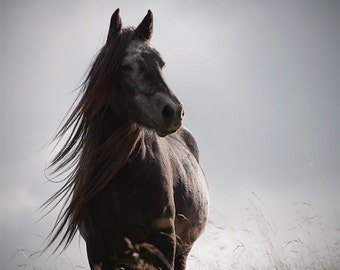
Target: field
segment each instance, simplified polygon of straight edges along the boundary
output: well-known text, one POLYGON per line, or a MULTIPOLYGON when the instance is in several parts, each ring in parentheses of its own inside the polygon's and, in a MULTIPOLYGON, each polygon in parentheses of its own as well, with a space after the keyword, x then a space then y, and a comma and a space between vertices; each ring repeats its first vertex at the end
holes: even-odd
MULTIPOLYGON (((209 221, 205 232, 195 246, 188 260, 188 269, 203 270, 223 270, 227 269, 244 270, 273 270, 340 270, 340 235, 339 216, 335 217, 335 223, 324 222, 323 217, 315 211, 312 204, 303 202, 297 203, 293 207, 296 211, 296 224, 290 224, 290 228, 284 228, 272 217, 263 201, 254 192, 249 200, 249 206, 244 212, 239 214, 240 224, 226 220, 223 214, 216 209, 212 207, 209 221)), ((59 255, 54 255, 49 258, 41 258, 39 250, 19 249, 12 259, 21 263, 17 265, 18 269, 37 270, 65 270, 70 269, 75 270, 88 269, 84 247, 83 248, 80 240, 73 248, 82 249, 81 253, 82 261, 75 259, 73 255, 67 251, 59 255)))
POLYGON ((213 217, 209 223, 206 233, 200 240, 202 244, 200 249, 195 249, 190 261, 190 269, 196 269, 201 270, 210 269, 223 270, 227 269, 244 270, 256 270, 254 269, 269 270, 336 270, 340 269, 340 230, 339 223, 329 224, 324 224, 322 216, 318 215, 310 203, 303 203, 295 204, 293 208, 297 209, 296 218, 296 224, 292 224, 289 228, 282 229, 275 221, 267 210, 265 204, 256 194, 252 194, 249 207, 246 212, 247 217, 243 219, 237 229, 228 227, 226 220, 213 221, 218 219, 212 210, 213 217))

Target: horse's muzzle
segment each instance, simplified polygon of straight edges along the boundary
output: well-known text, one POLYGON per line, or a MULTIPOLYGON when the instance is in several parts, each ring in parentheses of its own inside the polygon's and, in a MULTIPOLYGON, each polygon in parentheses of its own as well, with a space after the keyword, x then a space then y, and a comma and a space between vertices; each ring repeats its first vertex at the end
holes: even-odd
POLYGON ((171 103, 173 104, 166 104, 161 111, 161 122, 163 122, 157 125, 156 131, 159 136, 163 137, 170 134, 175 132, 182 126, 182 122, 184 115, 184 111, 183 104, 179 103, 180 104, 175 104, 171 103))

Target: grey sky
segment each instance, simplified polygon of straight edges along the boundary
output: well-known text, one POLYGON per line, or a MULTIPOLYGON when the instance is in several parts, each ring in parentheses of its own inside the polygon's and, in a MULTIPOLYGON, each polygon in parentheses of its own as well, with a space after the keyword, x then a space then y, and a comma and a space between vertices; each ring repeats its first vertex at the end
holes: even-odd
MULTIPOLYGON (((327 238, 335 237, 335 228, 340 228, 340 47, 339 34, 340 28, 339 1, 166 1, 100 1, 22 1, 1 1, 1 199, 1 269, 16 269, 22 258, 20 253, 11 258, 19 247, 35 250, 39 248, 42 239, 35 234, 46 236, 57 213, 34 225, 40 214, 36 209, 59 186, 45 181, 44 170, 51 156, 49 142, 76 96, 74 90, 79 84, 91 61, 104 42, 111 14, 119 6, 124 26, 137 25, 150 8, 155 16, 153 44, 161 53, 166 63, 165 77, 168 84, 185 105, 186 113, 185 124, 196 135, 201 151, 202 161, 210 186, 212 201, 212 217, 220 216, 228 227, 241 223, 247 227, 247 208, 253 191, 263 200, 284 238, 290 226, 295 224, 297 211, 302 210, 294 204, 310 203, 325 223, 327 238)), ((74 264, 81 258, 86 267, 85 250, 80 256, 76 240, 70 252, 74 264)), ((233 236, 227 228, 224 237, 226 243, 237 236, 238 228, 233 236)))

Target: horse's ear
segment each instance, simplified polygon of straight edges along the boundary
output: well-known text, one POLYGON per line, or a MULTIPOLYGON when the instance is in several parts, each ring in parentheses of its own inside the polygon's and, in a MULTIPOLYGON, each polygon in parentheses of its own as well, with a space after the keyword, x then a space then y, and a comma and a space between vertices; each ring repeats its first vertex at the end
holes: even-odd
POLYGON ((108 35, 108 38, 106 39, 111 40, 109 39, 115 36, 115 35, 121 31, 122 27, 122 22, 119 13, 119 9, 120 8, 116 9, 114 13, 112 14, 110 24, 108 35))
POLYGON ((145 16, 143 20, 136 29, 135 31, 143 38, 147 40, 150 40, 153 32, 153 14, 149 9, 148 12, 146 16, 145 16))

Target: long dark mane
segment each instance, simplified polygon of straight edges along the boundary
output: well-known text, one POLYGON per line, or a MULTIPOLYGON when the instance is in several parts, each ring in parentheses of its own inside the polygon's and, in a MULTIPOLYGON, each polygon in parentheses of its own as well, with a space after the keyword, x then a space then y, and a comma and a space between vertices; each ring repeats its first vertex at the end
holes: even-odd
POLYGON ((61 174, 67 172, 64 185, 44 203, 44 207, 52 206, 52 210, 64 200, 64 203, 49 237, 48 247, 61 235, 61 240, 58 244, 57 249, 64 243, 64 248, 70 244, 82 221, 87 203, 96 194, 109 182, 126 163, 132 154, 138 151, 138 142, 142 135, 142 130, 137 124, 126 121, 118 121, 113 104, 118 106, 119 95, 118 91, 119 85, 120 66, 126 46, 133 37, 134 33, 133 29, 124 29, 115 35, 109 38, 94 61, 82 86, 78 101, 70 115, 56 135, 57 140, 70 133, 64 145, 51 162, 52 173, 61 174))

